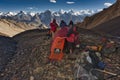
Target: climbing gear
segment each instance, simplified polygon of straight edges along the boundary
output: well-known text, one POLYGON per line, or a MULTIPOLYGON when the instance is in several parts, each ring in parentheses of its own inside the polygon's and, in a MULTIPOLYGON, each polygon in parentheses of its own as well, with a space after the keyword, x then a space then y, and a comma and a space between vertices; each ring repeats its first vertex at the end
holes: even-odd
POLYGON ((105 79, 103 80, 108 80, 109 78, 118 77, 120 78, 120 73, 118 74, 107 71, 106 70, 94 69, 95 70, 96 70, 100 72, 102 72, 106 74, 113 75, 109 77, 108 77, 105 79))

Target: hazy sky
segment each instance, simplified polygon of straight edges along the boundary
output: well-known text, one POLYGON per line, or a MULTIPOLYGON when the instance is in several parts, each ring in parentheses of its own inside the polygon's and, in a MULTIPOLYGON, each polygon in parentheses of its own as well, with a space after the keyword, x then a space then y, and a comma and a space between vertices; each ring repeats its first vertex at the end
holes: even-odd
POLYGON ((101 9, 106 7, 114 3, 115 3, 116 0, 0 0, 0 11, 6 12, 11 11, 18 11, 22 10, 27 11, 43 11, 49 9, 55 11, 57 11, 61 9, 66 10, 66 11, 72 9, 76 11, 87 9, 94 10, 101 9))

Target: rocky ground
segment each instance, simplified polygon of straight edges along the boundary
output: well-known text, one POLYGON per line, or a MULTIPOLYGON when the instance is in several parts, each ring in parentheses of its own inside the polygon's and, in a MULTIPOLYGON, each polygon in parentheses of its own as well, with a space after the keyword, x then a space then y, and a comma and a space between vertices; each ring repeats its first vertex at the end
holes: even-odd
POLYGON ((7 63, 8 65, 8 62, 12 59, 13 55, 17 52, 15 52, 17 48, 16 44, 17 44, 12 38, 0 36, 0 71, 1 73, 4 69, 6 65, 7 63))
MULTIPOLYGON (((83 64, 80 64, 80 59, 82 51, 79 49, 75 50, 77 51, 77 54, 69 55, 71 54, 64 54, 64 58, 61 61, 57 62, 49 62, 49 60, 48 58, 50 54, 50 49, 51 39, 47 39, 46 32, 48 31, 44 30, 32 30, 30 31, 24 32, 20 34, 13 37, 13 38, 17 43, 16 47, 17 45, 16 53, 12 58, 6 65, 4 71, 3 70, 0 74, 0 80, 75 80, 77 75, 76 74, 76 65, 78 69, 78 64, 82 65, 80 67, 80 69, 82 69, 82 72, 89 73, 81 67, 83 64)), ((120 51, 119 49, 118 53, 109 53, 105 54, 103 59, 107 65, 105 69, 106 70, 115 73, 119 73, 120 67, 120 57, 119 59, 120 53, 119 55, 120 51)), ((92 31, 83 30, 79 30, 80 34, 80 40, 82 44, 92 45, 96 45, 100 44, 100 40, 101 36, 92 32, 92 31)), ((90 78, 94 76, 89 74, 90 75, 88 75, 90 79, 83 78, 78 80, 96 80, 92 78, 90 78)), ((119 80, 120 78, 116 77, 109 79, 105 79, 108 80, 119 80)), ((109 77, 110 75, 105 74, 105 78, 109 77)), ((103 80, 101 76, 99 76, 100 80, 103 80)))

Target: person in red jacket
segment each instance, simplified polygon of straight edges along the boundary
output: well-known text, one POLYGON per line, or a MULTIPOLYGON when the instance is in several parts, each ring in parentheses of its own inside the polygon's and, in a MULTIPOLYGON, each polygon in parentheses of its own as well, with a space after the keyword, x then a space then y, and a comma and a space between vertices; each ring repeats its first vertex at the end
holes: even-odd
POLYGON ((72 54, 75 46, 76 37, 77 33, 76 31, 76 27, 74 27, 72 26, 69 30, 67 36, 66 41, 67 39, 67 44, 70 54, 72 54))
POLYGON ((52 19, 54 20, 50 23, 50 26, 52 34, 52 38, 54 38, 54 35, 57 29, 58 25, 56 22, 56 19, 52 19))

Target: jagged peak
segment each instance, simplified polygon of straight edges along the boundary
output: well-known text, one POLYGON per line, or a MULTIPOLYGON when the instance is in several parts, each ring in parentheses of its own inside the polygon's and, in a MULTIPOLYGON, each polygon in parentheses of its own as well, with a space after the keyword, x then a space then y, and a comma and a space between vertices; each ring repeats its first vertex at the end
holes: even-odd
POLYGON ((24 11, 20 11, 20 13, 19 11, 17 15, 24 15, 28 14, 24 11))
POLYGON ((66 12, 62 9, 61 8, 58 12, 62 14, 64 14, 66 12))

